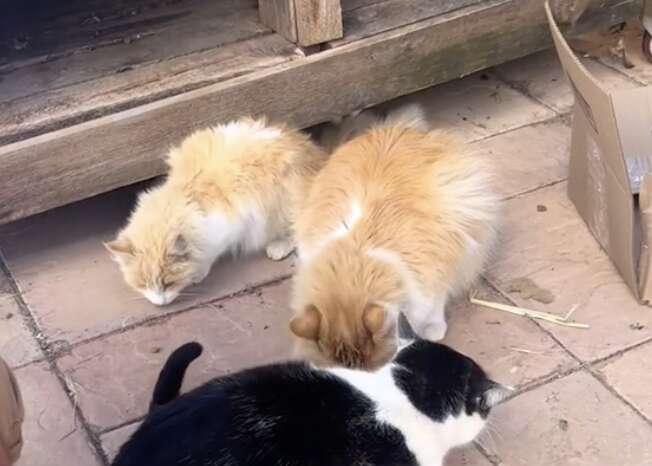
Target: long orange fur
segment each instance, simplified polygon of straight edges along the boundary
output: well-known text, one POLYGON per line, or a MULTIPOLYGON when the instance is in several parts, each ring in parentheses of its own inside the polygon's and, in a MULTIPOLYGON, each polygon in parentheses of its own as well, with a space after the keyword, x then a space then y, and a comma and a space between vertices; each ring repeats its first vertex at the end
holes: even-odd
POLYGON ((385 363, 396 350, 398 311, 404 311, 415 330, 423 336, 438 340, 447 327, 429 327, 430 316, 420 316, 411 306, 429 306, 429 299, 443 307, 448 297, 468 288, 480 273, 495 235, 498 201, 492 189, 491 166, 486 159, 472 152, 445 133, 424 130, 424 123, 417 109, 409 108, 341 146, 331 157, 312 185, 306 207, 299 216, 295 225, 300 264, 294 283, 292 303, 295 314, 290 326, 296 336, 299 354, 318 363, 373 368, 385 363))
POLYGON ((125 227, 118 233, 117 238, 105 245, 118 263, 127 284, 157 305, 167 304, 178 296, 186 287, 203 279, 214 261, 226 253, 242 251, 247 252, 267 247, 268 255, 278 260, 289 251, 284 242, 290 242, 292 224, 301 205, 305 200, 311 181, 326 160, 326 154, 304 134, 281 125, 272 125, 261 119, 244 118, 229 123, 195 132, 170 151, 168 159, 169 173, 164 183, 142 194, 125 227), (283 246, 280 250, 271 248, 275 244, 283 246))

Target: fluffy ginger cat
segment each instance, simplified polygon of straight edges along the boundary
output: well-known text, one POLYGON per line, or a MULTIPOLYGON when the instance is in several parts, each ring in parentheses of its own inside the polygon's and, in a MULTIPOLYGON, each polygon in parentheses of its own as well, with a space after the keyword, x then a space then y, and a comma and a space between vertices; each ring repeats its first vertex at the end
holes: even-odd
POLYGON ((397 111, 363 131, 338 148, 315 179, 304 209, 298 217, 295 227, 299 265, 293 288, 292 306, 295 314, 289 326, 296 338, 297 354, 319 364, 373 369, 387 362, 396 351, 398 336, 398 314, 403 311, 414 331, 421 337, 432 341, 443 339, 447 329, 444 310, 448 298, 469 288, 479 276, 494 238, 499 202, 492 188, 492 173, 487 161, 443 133, 428 130, 420 108, 414 105, 397 111))
POLYGON ((327 155, 303 133, 280 126, 269 125, 264 119, 255 120, 246 118, 194 133, 169 153, 169 175, 163 184, 141 194, 127 224, 114 241, 104 244, 120 266, 125 282, 155 305, 165 305, 173 301, 185 287, 203 280, 216 260, 227 253, 252 252, 265 248, 270 259, 281 260, 295 249, 290 233, 290 226, 299 202, 306 197, 310 182, 324 162, 327 155))

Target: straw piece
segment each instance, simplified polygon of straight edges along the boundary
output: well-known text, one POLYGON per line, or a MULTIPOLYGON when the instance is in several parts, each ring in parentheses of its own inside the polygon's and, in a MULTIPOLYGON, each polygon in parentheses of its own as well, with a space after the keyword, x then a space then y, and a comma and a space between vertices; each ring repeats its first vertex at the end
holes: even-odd
POLYGON ((523 308, 494 302, 487 301, 475 298, 475 294, 470 297, 470 302, 473 304, 522 316, 526 316, 535 319, 546 321, 557 325, 582 329, 588 329, 590 325, 574 322, 569 322, 563 317, 554 314, 538 311, 523 308))
POLYGON ((544 352, 542 351, 538 351, 530 350, 525 348, 513 347, 509 347, 510 350, 517 352, 529 354, 544 354, 544 352))

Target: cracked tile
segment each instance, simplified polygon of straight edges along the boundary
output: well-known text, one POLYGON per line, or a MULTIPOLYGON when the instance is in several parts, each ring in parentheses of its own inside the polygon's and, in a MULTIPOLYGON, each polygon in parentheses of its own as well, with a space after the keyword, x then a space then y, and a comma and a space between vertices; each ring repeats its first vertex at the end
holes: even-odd
POLYGON ((233 298, 214 306, 205 306, 121 333, 108 336, 77 347, 70 354, 61 358, 58 363, 65 375, 69 377, 79 394, 79 404, 89 422, 99 431, 137 418, 145 413, 157 375, 169 353, 182 344, 194 340, 204 345, 204 354, 190 366, 185 385, 187 389, 217 376, 251 366, 289 358, 291 341, 289 337, 288 322, 291 314, 287 304, 290 283, 285 282, 245 296, 233 298), (105 383, 107 373, 111 374, 111 384, 105 383))
POLYGON ((489 265, 488 276, 491 282, 506 293, 513 279, 527 277, 554 295, 554 302, 546 304, 523 298, 519 293, 512 293, 510 297, 523 307, 564 315, 575 306, 573 317, 576 321, 589 324, 591 329, 577 329, 542 323, 562 344, 583 361, 593 361, 652 338, 652 313, 650 307, 639 305, 616 271, 606 254, 602 251, 566 195, 566 182, 557 185, 512 199, 506 203, 505 218, 499 234, 501 242, 494 259, 489 265))
POLYGON ((188 291, 188 297, 163 308, 156 307, 129 289, 123 282, 117 266, 110 258, 101 241, 110 240, 123 223, 134 201, 136 188, 130 187, 58 209, 0 228, 0 244, 26 301, 50 342, 57 341, 65 345, 88 339, 142 320, 146 318, 186 308, 197 302, 206 301, 236 292, 250 285, 272 280, 290 273, 293 265, 292 259, 277 263, 260 256, 245 258, 237 261, 226 260, 218 265, 203 283, 188 291))

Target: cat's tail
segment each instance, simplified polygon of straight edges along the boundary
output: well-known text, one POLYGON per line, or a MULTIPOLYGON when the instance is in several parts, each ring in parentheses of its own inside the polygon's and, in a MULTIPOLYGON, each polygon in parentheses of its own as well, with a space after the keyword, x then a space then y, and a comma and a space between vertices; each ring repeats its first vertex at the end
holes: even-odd
POLYGON ((385 119, 385 124, 393 126, 403 126, 426 132, 431 129, 426 117, 425 111, 421 105, 414 103, 410 103, 389 111, 385 119))
POLYGON ((188 367, 195 359, 201 355, 203 348, 198 342, 189 342, 179 347, 169 356, 160 373, 153 391, 152 399, 150 405, 150 411, 175 399, 179 394, 180 389, 182 385, 185 373, 188 367))
POLYGON ((378 110, 374 108, 356 111, 339 119, 333 120, 330 125, 321 133, 320 144, 329 151, 332 151, 344 143, 377 126, 401 126, 427 132, 431 129, 423 109, 419 104, 413 103, 401 106, 389 111, 385 116, 378 110))
POLYGON ((373 109, 355 111, 350 114, 340 118, 334 119, 328 125, 322 132, 319 138, 320 144, 329 152, 331 152, 341 145, 363 133, 375 125, 382 121, 382 117, 373 109))

